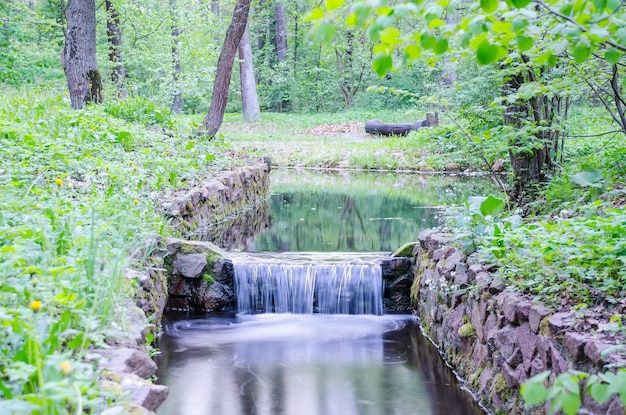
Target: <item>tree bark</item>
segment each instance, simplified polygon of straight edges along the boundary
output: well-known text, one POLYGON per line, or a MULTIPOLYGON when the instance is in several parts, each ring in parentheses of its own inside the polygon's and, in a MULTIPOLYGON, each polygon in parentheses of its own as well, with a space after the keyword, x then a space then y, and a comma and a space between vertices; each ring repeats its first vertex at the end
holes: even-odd
POLYGON ((96 9, 95 0, 68 0, 66 14, 67 27, 65 37, 65 43, 62 56, 62 63, 67 81, 72 109, 82 109, 89 102, 102 103, 102 85, 101 76, 96 61, 96 9))
POLYGON ((172 64, 173 86, 173 94, 172 113, 179 114, 182 112, 182 95, 180 83, 180 79, 181 69, 179 51, 179 30, 177 12, 176 0, 170 0, 171 27, 172 39, 172 64))
POLYGON ((245 26, 245 30, 239 43, 240 74, 242 99, 242 110, 245 122, 253 122, 258 121, 261 117, 260 108, 257 94, 250 38, 249 23, 245 26))
POLYGON ((120 24, 120 16, 115 7, 110 0, 105 0, 105 6, 107 13, 107 35, 109 42, 109 58, 113 66, 111 74, 111 78, 117 89, 118 98, 127 98, 126 75, 121 53, 122 43, 122 36, 120 24))
POLYGON ((217 16, 219 16, 220 12, 219 0, 212 0, 211 5, 211 11, 217 16))
POLYGON ((200 132, 210 137, 214 137, 222 123, 228 96, 228 90, 230 83, 235 54, 246 27, 249 13, 251 0, 238 0, 235 6, 232 20, 227 30, 224 42, 218 61, 210 108, 203 122, 200 132))
POLYGON ((281 2, 275 2, 275 23, 276 21, 275 33, 277 53, 277 57, 279 62, 283 62, 287 56, 286 24, 284 4, 281 2))

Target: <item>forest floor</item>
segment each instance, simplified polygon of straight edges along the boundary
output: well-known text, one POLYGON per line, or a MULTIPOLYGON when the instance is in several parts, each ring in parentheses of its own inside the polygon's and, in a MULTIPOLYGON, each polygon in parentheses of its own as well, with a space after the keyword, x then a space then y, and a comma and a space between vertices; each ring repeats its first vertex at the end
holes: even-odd
MULTIPOLYGON (((286 114, 265 114, 262 121, 251 124, 245 124, 239 119, 226 120, 219 132, 229 139, 237 150, 259 156, 271 156, 273 166, 284 167, 302 167, 311 168, 396 170, 429 172, 438 171, 481 171, 487 168, 478 158, 468 156, 463 143, 448 141, 441 144, 440 134, 446 127, 426 129, 404 136, 380 136, 366 133, 364 127, 368 118, 359 112, 338 115, 326 114, 329 119, 324 120, 317 115, 303 115, 296 117, 286 114)), ((401 114, 388 114, 385 120, 391 122, 408 121, 401 114)), ((490 151, 491 163, 502 156, 502 151, 490 151)))

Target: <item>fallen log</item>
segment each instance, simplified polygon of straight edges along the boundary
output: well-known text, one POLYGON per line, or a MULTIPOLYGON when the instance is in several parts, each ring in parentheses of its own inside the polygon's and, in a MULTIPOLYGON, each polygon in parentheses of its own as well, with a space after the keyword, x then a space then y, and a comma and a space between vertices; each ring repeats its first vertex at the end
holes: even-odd
POLYGON ((426 120, 418 121, 414 123, 387 123, 377 120, 366 121, 365 128, 366 133, 384 135, 407 135, 410 131, 425 127, 436 126, 438 125, 438 113, 432 114, 429 113, 426 120))

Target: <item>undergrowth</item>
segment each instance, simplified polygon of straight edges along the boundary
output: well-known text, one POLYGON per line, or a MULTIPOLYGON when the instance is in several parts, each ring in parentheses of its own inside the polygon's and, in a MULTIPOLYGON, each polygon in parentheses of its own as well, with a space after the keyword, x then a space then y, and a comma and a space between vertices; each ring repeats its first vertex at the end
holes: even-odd
POLYGON ((209 142, 189 140, 189 131, 180 131, 165 110, 160 119, 151 103, 140 100, 108 103, 105 107, 92 107, 79 111, 70 110, 67 100, 60 93, 6 90, 0 96, 0 290, 0 413, 58 414, 95 412, 113 398, 97 387, 97 370, 86 359, 88 347, 103 346, 123 317, 120 310, 129 288, 121 276, 128 263, 129 252, 148 236, 167 233, 166 224, 155 208, 155 201, 161 191, 187 185, 222 168, 231 167, 235 161, 223 155, 223 149, 209 142))

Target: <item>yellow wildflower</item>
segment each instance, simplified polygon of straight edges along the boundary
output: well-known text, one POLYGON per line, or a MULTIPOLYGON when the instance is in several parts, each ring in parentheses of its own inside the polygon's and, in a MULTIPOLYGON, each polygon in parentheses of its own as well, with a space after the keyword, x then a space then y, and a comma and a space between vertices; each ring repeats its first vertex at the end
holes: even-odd
POLYGON ((63 180, 59 178, 57 178, 56 180, 55 178, 55 182, 58 186, 62 186, 63 184, 63 180))
POLYGON ((36 301, 32 301, 29 305, 30 309, 35 312, 37 312, 42 306, 42 305, 41 301, 37 300, 36 301))
POLYGON ((138 199, 134 199, 134 203, 137 204, 139 203, 139 200, 138 199))
POLYGON ((60 363, 60 368, 63 374, 67 376, 68 375, 72 372, 73 369, 71 364, 68 360, 64 360, 64 361, 60 363))

